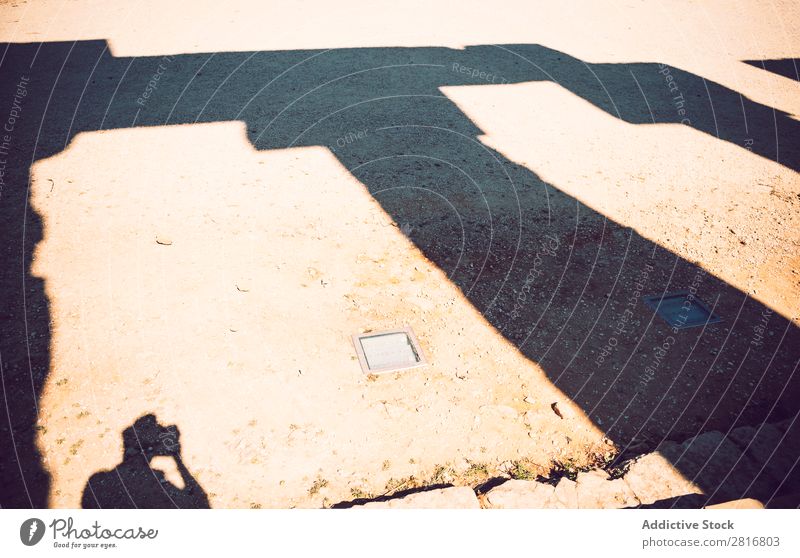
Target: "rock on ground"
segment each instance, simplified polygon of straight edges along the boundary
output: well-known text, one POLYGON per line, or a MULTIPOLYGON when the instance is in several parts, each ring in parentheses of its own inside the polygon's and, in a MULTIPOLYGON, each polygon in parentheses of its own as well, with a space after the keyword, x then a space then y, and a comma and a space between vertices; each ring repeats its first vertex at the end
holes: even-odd
POLYGON ((383 501, 370 502, 353 508, 382 509, 475 509, 480 508, 480 504, 474 491, 468 487, 451 487, 414 493, 401 498, 391 499, 383 501))

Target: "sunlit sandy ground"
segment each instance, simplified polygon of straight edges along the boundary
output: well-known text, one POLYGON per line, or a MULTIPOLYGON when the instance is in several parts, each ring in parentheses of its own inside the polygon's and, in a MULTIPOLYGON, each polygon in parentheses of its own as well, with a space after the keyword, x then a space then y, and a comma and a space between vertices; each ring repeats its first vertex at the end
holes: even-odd
MULTIPOLYGON (((256 151, 239 121, 85 133, 59 154, 34 165, 31 202, 44 220, 44 238, 35 252, 34 272, 45 280, 52 321, 51 368, 41 403, 39 444, 52 478, 50 504, 57 507, 78 507, 88 476, 121 462, 121 432, 146 412, 180 428, 184 460, 215 507, 315 506, 386 491, 394 479, 429 476, 441 465, 464 471, 472 464, 528 459, 545 467, 554 460, 585 463, 603 443, 603 433, 576 408, 564 421, 551 411, 551 402, 570 405, 542 371, 485 320, 325 147, 256 151), (349 337, 360 330, 413 325, 431 362, 427 367, 371 381, 361 372, 349 337)), ((379 46, 448 46, 540 43, 590 62, 662 62, 686 69, 797 117, 800 113, 799 83, 740 61, 796 57, 800 48, 797 3, 645 6, 578 4, 563 8, 520 2, 503 9, 487 4, 390 3, 379 8, 339 2, 299 9, 243 3, 170 7, 118 4, 23 2, 3 5, 0 40, 14 42, 107 39, 116 57, 200 52, 379 46)), ((702 267, 796 323, 798 307, 798 173, 736 146, 679 125, 638 126, 619 121, 553 83, 446 87, 443 91, 484 133, 480 140, 590 207, 702 267)))

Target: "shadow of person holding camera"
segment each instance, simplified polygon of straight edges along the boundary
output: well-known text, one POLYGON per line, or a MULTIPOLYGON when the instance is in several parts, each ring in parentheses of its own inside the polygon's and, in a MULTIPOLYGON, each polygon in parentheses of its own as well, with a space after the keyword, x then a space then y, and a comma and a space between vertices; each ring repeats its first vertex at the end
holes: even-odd
POLYGON ((210 508, 206 493, 190 473, 182 461, 178 427, 174 425, 166 426, 160 424, 154 415, 148 414, 141 417, 123 431, 123 461, 111 471, 98 472, 91 476, 84 489, 82 499, 82 508, 87 509, 110 508, 210 508), (154 467, 153 460, 158 457, 167 457, 173 459, 180 479, 170 479, 163 471, 154 467), (183 488, 171 480, 182 480, 183 488))

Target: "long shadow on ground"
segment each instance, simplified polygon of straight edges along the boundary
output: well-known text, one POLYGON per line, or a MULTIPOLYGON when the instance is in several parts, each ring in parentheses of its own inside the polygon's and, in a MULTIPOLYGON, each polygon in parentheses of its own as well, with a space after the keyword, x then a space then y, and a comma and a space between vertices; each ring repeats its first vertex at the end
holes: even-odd
POLYGON ((27 200, 30 165, 64 150, 77 133, 107 129, 225 121, 244 121, 249 141, 260 150, 324 145, 358 178, 421 251, 440 268, 492 325, 546 371, 553 384, 575 401, 608 436, 624 447, 635 439, 687 438, 699 432, 789 416, 797 411, 798 380, 794 372, 800 356, 800 337, 793 323, 704 270, 577 201, 476 139, 483 133, 440 89, 445 86, 552 81, 618 119, 636 124, 682 123, 727 142, 752 151, 796 171, 800 168, 798 123, 788 115, 693 74, 654 63, 590 64, 539 45, 474 46, 459 50, 443 48, 381 48, 200 54, 134 58, 112 56, 104 40, 3 45, 1 106, 21 105, 21 115, 4 141, 5 175, 0 208, 3 260, 1 269, 0 343, 4 405, 1 499, 3 507, 48 506, 49 476, 36 445, 38 402, 50 368, 49 304, 43 281, 30 273, 34 249, 43 236, 42 220, 27 200), (639 301, 641 295, 691 289, 727 319, 721 323, 675 332, 639 301), (753 343, 753 328, 769 315, 769 333, 757 347, 753 343), (656 359, 657 373, 645 372, 656 359), (613 337, 614 350, 603 351, 613 337))

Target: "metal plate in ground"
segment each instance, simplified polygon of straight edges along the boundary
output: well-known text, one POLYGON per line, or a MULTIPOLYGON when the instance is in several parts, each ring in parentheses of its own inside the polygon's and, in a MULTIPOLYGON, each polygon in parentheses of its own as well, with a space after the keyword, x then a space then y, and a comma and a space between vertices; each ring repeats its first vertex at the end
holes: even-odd
POLYGON ((705 303, 687 291, 682 291, 659 295, 644 296, 642 300, 673 328, 682 329, 721 322, 722 318, 713 313, 705 303))
POLYGON ((407 327, 398 329, 354 335, 353 340, 362 370, 366 373, 384 373, 416 367, 426 364, 425 359, 415 335, 411 329, 407 327))

